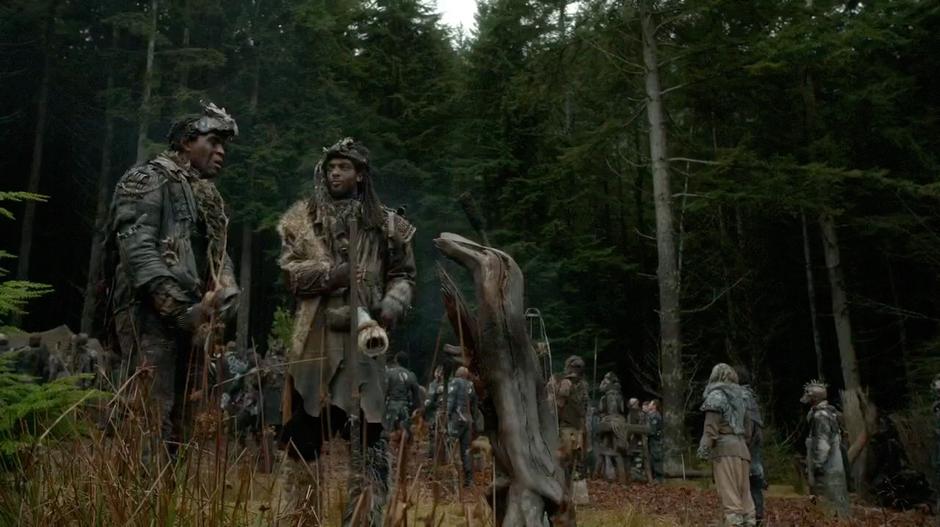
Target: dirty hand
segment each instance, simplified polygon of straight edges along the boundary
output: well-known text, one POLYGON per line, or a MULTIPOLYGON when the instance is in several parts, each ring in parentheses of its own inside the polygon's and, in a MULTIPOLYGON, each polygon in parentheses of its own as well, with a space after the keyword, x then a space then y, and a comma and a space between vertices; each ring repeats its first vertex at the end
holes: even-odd
POLYGON ((380 308, 380 324, 387 330, 392 330, 403 314, 404 312, 404 306, 398 299, 388 296, 381 301, 380 308))
POLYGON ((326 287, 328 290, 333 291, 348 286, 350 277, 350 267, 348 263, 343 263, 333 268, 330 273, 327 280, 326 287))

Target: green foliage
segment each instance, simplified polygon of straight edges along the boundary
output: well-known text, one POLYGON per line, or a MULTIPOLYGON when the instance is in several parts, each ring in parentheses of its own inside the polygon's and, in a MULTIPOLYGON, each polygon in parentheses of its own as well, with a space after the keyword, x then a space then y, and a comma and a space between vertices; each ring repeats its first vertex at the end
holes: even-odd
POLYGON ((290 310, 280 306, 275 308, 273 320, 269 335, 269 343, 273 341, 279 342, 284 346, 289 346, 291 342, 291 337, 293 333, 293 315, 290 310))
MULTIPOLYGON (((415 226, 419 293, 410 319, 394 339, 423 365, 430 362, 441 316, 432 239, 443 230, 476 237, 456 198, 468 191, 479 206, 490 242, 514 255, 526 276, 526 305, 541 309, 556 355, 591 355, 597 338, 600 370, 614 369, 629 389, 658 395, 657 263, 643 67, 635 2, 588 1, 573 3, 543 0, 481 0, 474 34, 457 42, 426 0, 264 0, 161 1, 149 137, 158 148, 173 116, 196 111, 198 98, 212 99, 237 116, 242 134, 227 147, 226 168, 219 181, 235 229, 246 226, 255 233, 254 298, 286 298, 277 264, 276 221, 287 208, 311 190, 310 178, 321 147, 349 134, 369 145, 381 197, 389 207, 405 206, 415 226)), ((860 363, 879 405, 906 405, 895 386, 921 382, 937 369, 937 295, 940 249, 937 77, 940 27, 939 9, 930 2, 839 2, 832 0, 671 0, 654 2, 670 148, 673 200, 680 251, 684 367, 695 383, 718 360, 747 363, 767 395, 771 414, 791 424, 801 417, 787 394, 816 372, 807 302, 801 218, 805 217, 824 352, 823 371, 837 383, 839 369, 817 218, 832 213, 838 224, 860 363)), ((31 151, 38 77, 46 50, 36 37, 52 19, 53 91, 43 184, 70 201, 40 220, 39 261, 59 261, 62 253, 84 256, 94 208, 89 176, 99 168, 104 115, 115 118, 112 177, 132 165, 150 4, 109 0, 90 4, 17 0, 0 9, 1 56, 8 62, 0 102, 0 135, 12 151, 31 151)), ((255 302, 253 330, 289 342, 290 315, 275 302, 255 302)), ((42 323, 62 323, 82 267, 69 260, 67 272, 45 271, 64 301, 42 314, 42 323)), ((47 290, 5 282, 0 289, 0 317, 47 290)), ((28 175, 28 161, 4 161, 4 173, 28 175)))
POLYGON ((790 485, 798 489, 802 483, 802 477, 797 471, 797 460, 803 456, 803 449, 802 445, 781 440, 779 432, 772 428, 765 428, 763 434, 763 461, 766 481, 779 485, 790 485))
MULTIPOLYGON (((4 321, 11 315, 25 314, 24 307, 30 301, 53 292, 52 286, 45 284, 21 280, 5 280, 0 282, 0 322, 4 321)), ((26 192, 18 192, 0 191, 0 203, 12 201, 13 202, 30 201, 45 202, 48 196, 26 192)), ((12 212, 0 206, 0 215, 9 219, 14 219, 12 212)), ((0 250, 0 260, 16 258, 15 256, 3 250, 0 250)), ((5 268, 0 267, 0 278, 7 276, 8 272, 5 268)))
POLYGON ((52 382, 40 384, 33 377, 15 372, 13 366, 22 351, 0 355, 0 465, 9 468, 11 463, 16 463, 18 455, 38 445, 41 440, 55 441, 74 436, 82 428, 73 414, 79 402, 95 400, 103 395, 98 391, 80 389, 76 383, 84 377, 77 376, 60 379, 52 382))
MULTIPOLYGON (((28 281, 12 280, 7 280, 0 283, 0 321, 5 320, 9 315, 22 314, 26 313, 24 307, 30 301, 51 293, 54 291, 52 287, 46 284, 37 283, 28 281)), ((0 252, 0 258, 8 257, 10 255, 0 252)), ((4 276, 7 272, 0 268, 0 276, 4 276)))
MULTIPOLYGON (((33 193, 22 191, 0 191, 0 202, 21 202, 26 201, 45 202, 48 197, 40 194, 33 193)), ((8 219, 13 220, 14 216, 11 211, 4 207, 0 207, 0 216, 6 217, 8 219)))

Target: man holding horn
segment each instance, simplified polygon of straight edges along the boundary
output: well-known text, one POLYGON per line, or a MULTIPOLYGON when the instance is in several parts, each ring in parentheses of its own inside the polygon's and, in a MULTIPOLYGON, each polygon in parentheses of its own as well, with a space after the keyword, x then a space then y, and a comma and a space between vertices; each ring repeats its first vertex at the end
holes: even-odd
POLYGON ((315 169, 312 197, 297 202, 285 213, 277 227, 283 246, 279 260, 289 291, 298 298, 284 393, 282 443, 286 446, 292 465, 291 485, 298 500, 311 494, 306 491, 314 482, 303 462, 312 463, 319 457, 323 441, 336 433, 351 440, 349 498, 342 523, 349 525, 356 516, 367 516, 369 525, 381 525, 387 493, 388 464, 382 424, 385 412, 385 353, 388 343, 385 331, 391 331, 410 306, 415 285, 415 269, 412 240, 416 229, 397 212, 383 207, 374 188, 368 150, 353 138, 345 138, 325 150, 315 169))

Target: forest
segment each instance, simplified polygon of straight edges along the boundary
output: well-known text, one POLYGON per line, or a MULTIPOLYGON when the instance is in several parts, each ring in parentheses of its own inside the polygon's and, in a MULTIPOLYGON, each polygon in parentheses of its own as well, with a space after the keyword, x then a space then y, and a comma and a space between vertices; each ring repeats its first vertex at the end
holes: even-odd
POLYGON ((480 240, 511 254, 524 272, 526 305, 541 311, 557 371, 569 354, 583 356, 593 376, 614 370, 624 382, 624 396, 663 399, 669 456, 694 448, 702 389, 716 361, 749 367, 774 440, 800 453, 805 411, 798 402, 805 381, 824 378, 833 393, 845 388, 881 414, 927 415, 931 400, 929 381, 940 371, 938 281, 940 266, 940 54, 940 3, 916 0, 479 0, 475 28, 456 29, 442 24, 434 2, 423 0, 11 0, 0 4, 0 127, 3 206, 14 219, 0 220, 0 288, 26 280, 49 286, 53 292, 0 308, 0 325, 33 332, 64 324, 98 337, 105 304, 101 250, 113 187, 123 172, 166 148, 166 132, 176 117, 199 112, 201 99, 225 107, 238 120, 240 135, 229 147, 219 186, 230 218, 228 246, 244 294, 230 338, 263 351, 288 328, 292 302, 277 264, 280 243, 273 227, 291 204, 312 191, 312 170, 324 147, 350 135, 370 148, 379 195, 417 227, 418 297, 394 343, 425 383, 439 341, 455 341, 445 326, 433 239, 445 230, 480 240), (20 190, 44 196, 43 200, 12 201, 6 194, 20 190))

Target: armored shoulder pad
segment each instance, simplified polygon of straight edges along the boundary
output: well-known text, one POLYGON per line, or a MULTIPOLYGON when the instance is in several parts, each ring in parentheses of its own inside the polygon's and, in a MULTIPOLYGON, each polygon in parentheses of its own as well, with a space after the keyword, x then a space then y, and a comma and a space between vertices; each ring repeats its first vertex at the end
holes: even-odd
POLYGON ((701 407, 701 411, 709 411, 723 413, 729 404, 727 396, 722 389, 711 389, 706 395, 701 407))
POLYGON ((414 233, 416 232, 416 228, 399 213, 390 209, 386 209, 386 215, 387 219, 386 226, 386 232, 388 237, 397 240, 402 243, 409 243, 413 237, 414 233))
POLYGON ((141 197, 163 186, 167 181, 166 175, 160 170, 149 164, 144 164, 132 168, 125 173, 120 179, 116 187, 116 193, 122 197, 141 197))

